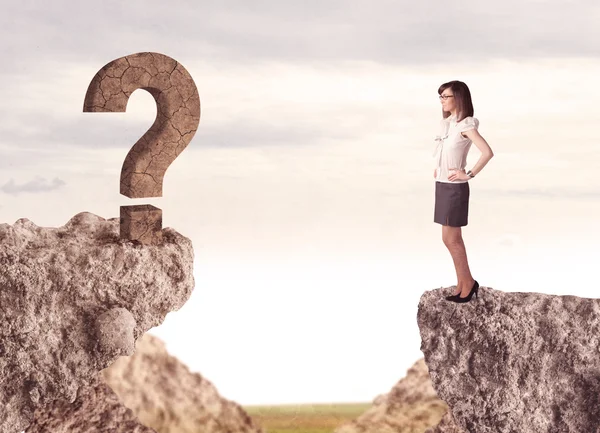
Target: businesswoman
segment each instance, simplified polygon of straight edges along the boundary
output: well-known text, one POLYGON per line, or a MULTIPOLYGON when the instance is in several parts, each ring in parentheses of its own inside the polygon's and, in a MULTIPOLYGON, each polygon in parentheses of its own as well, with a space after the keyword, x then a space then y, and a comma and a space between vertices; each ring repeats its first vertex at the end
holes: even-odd
POLYGON ((453 259, 458 279, 457 288, 452 296, 446 296, 446 300, 460 303, 469 302, 473 294, 477 294, 479 283, 472 277, 468 264, 465 247, 462 237, 461 227, 468 224, 468 210, 470 190, 469 183, 483 168, 493 156, 492 150, 486 141, 478 132, 479 121, 475 117, 470 91, 465 83, 460 81, 451 81, 440 85, 438 92, 442 107, 442 118, 440 122, 440 135, 436 137, 437 144, 434 152, 435 168, 434 172, 435 184, 435 199, 434 222, 442 225, 442 239, 453 259), (481 152, 481 156, 471 170, 465 172, 467 154, 473 142, 481 152))

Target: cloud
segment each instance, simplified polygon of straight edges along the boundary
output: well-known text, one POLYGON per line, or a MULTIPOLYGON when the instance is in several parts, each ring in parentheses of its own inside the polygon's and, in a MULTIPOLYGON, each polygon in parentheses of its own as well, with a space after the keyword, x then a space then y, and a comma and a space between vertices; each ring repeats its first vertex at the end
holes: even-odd
MULTIPOLYGON (((394 100, 387 106, 370 107, 364 100, 368 92, 396 94, 401 92, 409 102, 412 96, 405 92, 415 83, 384 76, 385 67, 358 76, 345 73, 353 68, 343 61, 361 61, 435 71, 431 64, 453 65, 501 58, 512 59, 557 56, 593 56, 600 29, 593 20, 594 1, 577 1, 567 10, 559 0, 533 1, 508 0, 491 8, 483 2, 465 1, 448 8, 446 2, 411 3, 383 0, 373 4, 362 0, 286 2, 271 0, 210 2, 169 4, 155 0, 123 2, 108 0, 100 4, 59 0, 27 8, 25 3, 9 2, 0 18, 0 55, 9 60, 0 71, 0 91, 6 102, 0 106, 0 115, 4 120, 0 130, 4 142, 13 146, 0 168, 21 168, 29 162, 25 152, 61 147, 128 150, 150 126, 155 114, 132 119, 125 113, 106 115, 82 113, 83 96, 93 74, 112 59, 140 51, 159 51, 177 59, 192 72, 201 97, 202 113, 199 129, 190 146, 234 148, 285 145, 319 145, 323 140, 357 138, 374 125, 395 116, 403 105, 394 100), (340 73, 305 72, 314 61, 340 73), (280 69, 254 68, 256 64, 272 61, 286 66, 280 69), (345 101, 340 94, 345 82, 353 82, 345 101), (341 105, 327 112, 331 100, 341 105), (386 86, 371 82, 379 76, 386 86), (309 86, 321 86, 322 96, 309 86), (76 19, 64 20, 65 10, 76 19), (308 109, 320 115, 320 124, 308 109), (305 94, 311 101, 304 101, 298 94, 305 94), (264 92, 264 101, 255 96, 264 92), (360 102, 351 98, 362 94, 360 102), (219 75, 226 84, 216 82, 219 75)), ((432 86, 433 104, 438 104, 432 86)))
MULTIPOLYGON (((74 116, 67 120, 43 116, 39 116, 36 122, 39 128, 35 131, 27 131, 23 128, 6 129, 2 132, 6 142, 19 143, 18 147, 4 151, 0 151, 12 160, 0 161, 0 168, 14 164, 20 167, 28 162, 26 155, 18 158, 17 155, 25 152, 30 153, 40 151, 50 155, 57 153, 49 149, 61 148, 64 150, 82 148, 99 150, 104 149, 123 149, 126 153, 145 132, 152 122, 132 122, 122 118, 117 119, 106 116, 99 121, 95 119, 91 121, 78 119, 74 116)), ((291 145, 313 145, 323 139, 333 138, 337 139, 356 138, 351 131, 345 131, 338 128, 312 124, 294 124, 290 121, 277 125, 267 120, 235 118, 228 122, 213 125, 201 123, 189 146, 201 148, 211 147, 228 148, 291 145)))
POLYGON ((24 72, 37 62, 56 61, 59 68, 62 62, 99 64, 136 51, 167 51, 185 64, 185 59, 228 60, 240 64, 275 59, 290 63, 318 61, 364 60, 403 65, 426 65, 435 63, 483 61, 501 57, 516 59, 555 56, 595 56, 600 30, 597 21, 595 0, 570 1, 568 9, 560 0, 533 1, 509 0, 494 4, 473 0, 448 5, 447 1, 414 2, 383 0, 373 3, 362 0, 308 0, 301 2, 282 2, 277 0, 205 2, 171 3, 159 1, 107 1, 96 3, 58 0, 51 2, 36 2, 35 8, 28 7, 26 2, 10 2, 4 6, 0 26, 5 37, 1 52, 4 59, 20 59, 7 67, 24 72), (65 21, 65 13, 74 18, 65 21))
POLYGON ((59 189, 66 184, 64 181, 58 178, 54 178, 50 184, 46 184, 46 179, 36 176, 35 180, 25 183, 21 185, 17 185, 12 178, 4 185, 0 187, 0 191, 10 195, 17 195, 21 193, 38 193, 51 191, 59 189))

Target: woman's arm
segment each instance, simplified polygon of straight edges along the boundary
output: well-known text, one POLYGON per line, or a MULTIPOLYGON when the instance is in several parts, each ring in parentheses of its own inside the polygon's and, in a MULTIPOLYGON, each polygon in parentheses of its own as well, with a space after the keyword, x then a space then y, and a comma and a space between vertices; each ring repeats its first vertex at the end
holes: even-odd
POLYGON ((487 142, 479 133, 477 129, 470 129, 463 132, 477 147, 481 152, 481 156, 477 162, 471 170, 474 175, 477 175, 489 161, 494 155, 491 148, 487 142))

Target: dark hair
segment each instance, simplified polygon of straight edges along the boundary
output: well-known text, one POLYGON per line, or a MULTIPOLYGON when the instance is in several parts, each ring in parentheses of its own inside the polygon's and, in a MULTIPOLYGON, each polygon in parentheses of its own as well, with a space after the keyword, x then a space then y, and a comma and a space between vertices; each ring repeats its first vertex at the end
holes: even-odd
MULTIPOLYGON (((438 90, 438 94, 441 95, 444 90, 448 88, 452 90, 456 107, 457 118, 456 121, 458 122, 462 121, 465 117, 474 116, 474 111, 471 96, 468 86, 464 82, 455 80, 441 85, 438 90)), ((443 118, 447 118, 452 114, 448 111, 444 111, 442 107, 442 112, 443 118)))

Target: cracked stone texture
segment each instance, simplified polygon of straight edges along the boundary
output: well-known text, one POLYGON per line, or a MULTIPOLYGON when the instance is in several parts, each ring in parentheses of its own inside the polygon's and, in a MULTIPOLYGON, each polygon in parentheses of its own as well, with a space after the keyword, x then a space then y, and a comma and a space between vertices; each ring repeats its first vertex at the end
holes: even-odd
POLYGON ((162 197, 163 179, 167 168, 187 146, 195 134, 200 120, 200 103, 197 88, 190 74, 180 63, 168 56, 154 52, 140 52, 113 60, 100 69, 89 84, 85 97, 83 112, 125 112, 129 98, 136 89, 146 89, 153 97, 157 105, 157 116, 152 126, 132 147, 126 157, 122 167, 120 183, 120 193, 130 198, 162 197))
POLYGON ((87 386, 83 386, 79 388, 76 400, 72 403, 62 400, 57 400, 48 407, 35 410, 33 423, 26 429, 24 433, 156 433, 156 431, 140 423, 131 410, 122 405, 115 393, 97 377, 87 386))
POLYGON ((162 210, 151 205, 135 205, 131 206, 120 206, 120 238, 126 240, 136 240, 146 245, 159 244, 162 242, 162 210))
POLYGON ((407 375, 396 383, 389 393, 377 396, 373 402, 373 406, 363 413, 356 419, 335 429, 334 433, 422 433, 428 427, 437 425, 447 411, 448 407, 436 394, 432 386, 424 359, 420 359, 407 371, 407 375))
POLYGON ((109 367, 101 372, 104 380, 115 392, 124 405, 130 408, 143 424, 152 428, 160 433, 263 433, 262 429, 252 419, 240 405, 222 397, 212 383, 197 373, 192 373, 189 368, 168 353, 163 342, 155 336, 147 334, 137 341, 136 350, 132 356, 122 357, 109 367))
POLYGON ((163 228, 163 243, 147 247, 137 242, 128 242, 119 240, 119 218, 112 218, 108 220, 87 212, 76 214, 64 227, 54 228, 39 227, 25 217, 17 220, 14 225, 0 224, 0 356, 0 433, 20 432, 28 426, 36 408, 43 407, 56 399, 74 400, 79 386, 85 384, 120 356, 133 353, 135 341, 150 328, 160 325, 168 312, 178 310, 188 300, 194 287, 193 268, 193 250, 191 241, 170 228, 163 228))
MULTIPOLYGON (((459 431, 472 433, 557 432, 565 433, 600 432, 600 299, 582 298, 570 295, 560 296, 537 293, 513 292, 506 293, 487 287, 480 287, 479 294, 482 298, 473 298, 470 303, 460 304, 445 301, 443 297, 450 294, 451 290, 435 289, 424 293, 419 301, 417 318, 422 341, 421 346, 434 388, 438 396, 447 403, 459 431)), ((434 432, 450 432, 455 430, 439 429, 434 432)))

